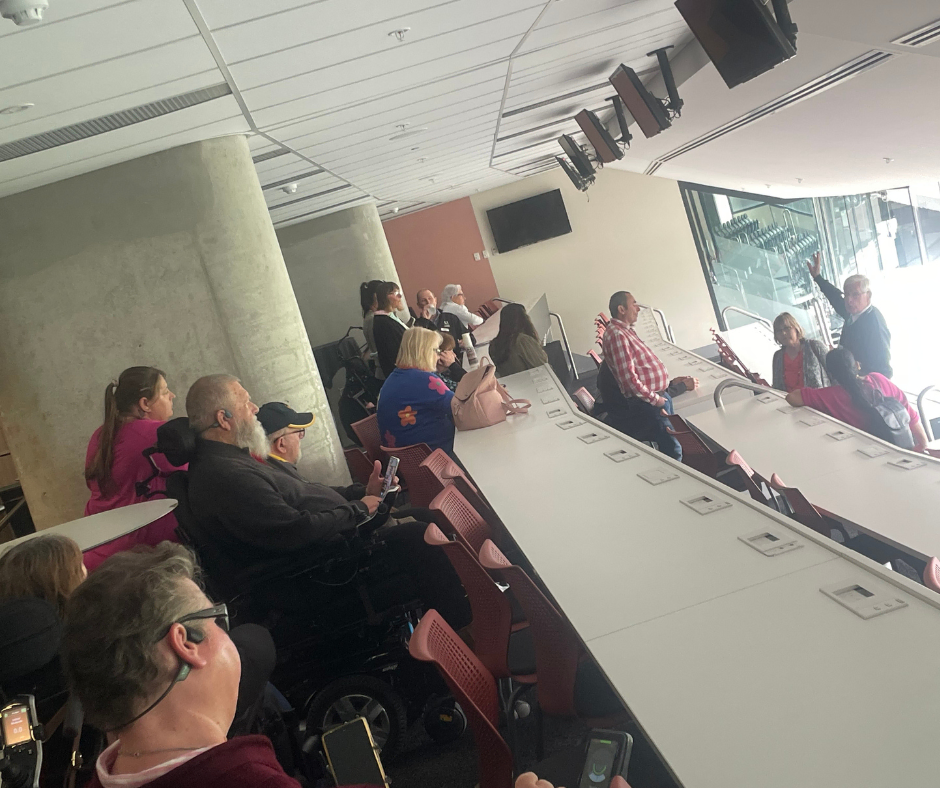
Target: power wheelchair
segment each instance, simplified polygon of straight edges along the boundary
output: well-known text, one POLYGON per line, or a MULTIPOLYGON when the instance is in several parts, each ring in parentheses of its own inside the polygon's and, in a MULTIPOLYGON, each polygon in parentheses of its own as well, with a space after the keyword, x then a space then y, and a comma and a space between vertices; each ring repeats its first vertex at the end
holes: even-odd
MULTIPOLYGON (((277 649, 277 664, 271 680, 304 719, 307 743, 324 730, 358 716, 366 717, 385 761, 396 754, 408 724, 420 715, 431 738, 441 743, 455 739, 463 733, 467 722, 435 670, 408 655, 407 642, 423 611, 411 578, 397 567, 383 544, 372 539, 373 532, 388 519, 389 509, 383 504, 376 516, 349 537, 302 554, 261 560, 248 571, 236 570, 207 536, 189 505, 188 472, 180 470, 167 477, 166 496, 179 501, 175 513, 180 541, 194 551, 203 570, 209 595, 227 604, 235 624, 253 622, 269 628, 277 649)), ((157 443, 149 452, 163 454, 173 467, 184 466, 195 457, 196 440, 186 418, 176 418, 159 427, 157 443)))

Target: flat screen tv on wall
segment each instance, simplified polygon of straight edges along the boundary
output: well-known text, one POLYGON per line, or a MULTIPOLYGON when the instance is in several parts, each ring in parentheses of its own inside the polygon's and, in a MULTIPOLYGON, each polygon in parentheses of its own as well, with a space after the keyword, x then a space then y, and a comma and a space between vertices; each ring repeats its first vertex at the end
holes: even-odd
POLYGON ((487 216, 498 252, 502 253, 572 232, 560 189, 557 189, 487 211, 487 216))

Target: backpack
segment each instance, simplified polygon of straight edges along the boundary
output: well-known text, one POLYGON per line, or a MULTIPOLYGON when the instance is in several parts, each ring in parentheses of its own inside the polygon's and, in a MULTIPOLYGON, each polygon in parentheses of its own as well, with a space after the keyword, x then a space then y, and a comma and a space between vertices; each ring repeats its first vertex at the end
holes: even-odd
POLYGON ((873 386, 870 390, 871 398, 871 406, 870 417, 873 435, 904 449, 914 449, 915 443, 910 427, 910 416, 905 407, 899 400, 885 395, 873 386))
POLYGON ((495 366, 491 364, 488 358, 484 357, 479 367, 467 373, 458 384, 451 404, 456 430, 471 430, 491 426, 505 421, 508 415, 525 414, 531 406, 531 402, 523 399, 512 399, 506 389, 495 378, 495 366))

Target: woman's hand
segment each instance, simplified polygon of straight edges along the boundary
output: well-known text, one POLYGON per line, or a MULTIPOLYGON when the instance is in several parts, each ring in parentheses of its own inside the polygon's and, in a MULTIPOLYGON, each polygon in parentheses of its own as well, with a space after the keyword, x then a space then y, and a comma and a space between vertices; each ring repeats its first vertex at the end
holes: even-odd
POLYGON ((456 356, 453 350, 446 350, 441 352, 440 357, 440 362, 443 366, 445 370, 446 369, 456 362, 456 356))
POLYGON ((809 271, 814 279, 820 275, 821 263, 821 256, 819 250, 813 254, 812 262, 807 263, 809 271))
POLYGON ((804 405, 801 389, 796 389, 786 394, 786 400, 791 406, 800 407, 804 405))

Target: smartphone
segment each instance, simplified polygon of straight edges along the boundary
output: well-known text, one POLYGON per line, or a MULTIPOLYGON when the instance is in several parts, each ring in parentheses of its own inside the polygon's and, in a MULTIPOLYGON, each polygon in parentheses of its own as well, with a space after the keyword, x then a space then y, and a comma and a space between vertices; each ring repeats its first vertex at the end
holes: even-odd
POLYGON ((389 491, 392 486, 399 464, 399 458, 395 456, 390 457, 380 494, 380 499, 384 500, 389 491))
POLYGON ((329 769, 337 785, 363 784, 385 786, 389 784, 382 765, 378 749, 375 745, 369 726, 364 718, 358 717, 322 733, 321 741, 329 769))
POLYGON ((585 763, 578 784, 579 788, 609 788, 614 775, 622 775, 625 779, 633 744, 632 736, 624 732, 608 730, 592 730, 589 735, 586 746, 585 763))

